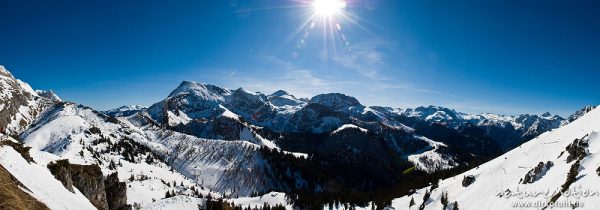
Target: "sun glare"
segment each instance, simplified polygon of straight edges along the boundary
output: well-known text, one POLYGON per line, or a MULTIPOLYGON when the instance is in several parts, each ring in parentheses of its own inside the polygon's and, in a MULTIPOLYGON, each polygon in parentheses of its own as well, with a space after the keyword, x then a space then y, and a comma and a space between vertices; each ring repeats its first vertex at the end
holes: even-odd
POLYGON ((337 14, 341 13, 344 8, 346 7, 346 3, 345 0, 314 0, 313 4, 312 2, 313 9, 316 15, 323 17, 330 17, 337 14))

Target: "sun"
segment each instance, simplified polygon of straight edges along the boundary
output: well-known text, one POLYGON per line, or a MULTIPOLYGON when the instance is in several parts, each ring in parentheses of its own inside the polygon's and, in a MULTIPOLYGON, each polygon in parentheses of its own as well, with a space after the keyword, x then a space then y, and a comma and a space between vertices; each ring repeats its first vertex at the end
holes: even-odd
POLYGON ((337 14, 340 14, 346 6, 346 1, 344 0, 314 0, 313 4, 312 5, 315 15, 323 17, 331 17, 337 14))

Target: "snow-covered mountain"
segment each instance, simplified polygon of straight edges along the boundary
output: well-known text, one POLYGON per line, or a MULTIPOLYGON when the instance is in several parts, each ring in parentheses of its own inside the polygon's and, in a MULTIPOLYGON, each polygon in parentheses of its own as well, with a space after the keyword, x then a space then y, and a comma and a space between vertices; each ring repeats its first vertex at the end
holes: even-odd
POLYGON ((457 203, 460 209, 499 209, 522 208, 548 209, 555 208, 594 209, 600 205, 600 167, 600 159, 598 155, 600 151, 600 109, 594 108, 567 125, 543 134, 504 154, 487 163, 456 176, 441 180, 436 188, 429 187, 417 190, 414 194, 393 200, 392 206, 398 209, 420 209, 440 209, 443 205, 442 200, 447 200, 449 210, 457 203))
POLYGON ((113 117, 125 117, 133 115, 142 110, 147 108, 146 106, 138 105, 125 105, 123 106, 105 111, 103 113, 113 117))
MULTIPOLYGON (((319 135, 323 138, 334 138, 335 134, 331 136, 325 135, 348 124, 355 124, 371 131, 371 134, 383 139, 382 143, 396 151, 398 155, 405 156, 433 149, 428 141, 423 141, 422 135, 416 135, 413 129, 404 125, 393 118, 398 115, 385 115, 373 109, 363 106, 356 98, 338 93, 325 94, 317 95, 309 100, 299 99, 284 91, 277 91, 270 95, 248 91, 241 88, 233 90, 206 84, 184 81, 164 100, 153 105, 142 112, 148 114, 153 121, 172 130, 203 138, 233 140, 244 140, 260 145, 278 144, 287 150, 306 153, 315 152, 327 152, 296 145, 287 147, 298 138, 298 134, 319 135), (259 140, 268 137, 273 140, 259 140)), ((490 144, 479 140, 471 140, 478 144, 490 144)), ((353 148, 358 151, 362 148, 353 148)))
POLYGON ((469 114, 458 112, 452 109, 436 106, 430 106, 426 107, 419 107, 412 109, 406 109, 401 111, 401 115, 409 117, 414 117, 428 122, 441 123, 458 130, 462 130, 469 126, 473 126, 481 128, 485 130, 486 134, 496 141, 503 150, 508 150, 528 140, 545 132, 559 127, 565 123, 565 119, 557 115, 553 115, 547 112, 541 115, 522 114, 518 115, 500 115, 487 113, 483 114, 469 114))
MULTIPOLYGON (((546 114, 539 116, 526 114, 514 116, 487 114, 472 115, 441 107, 419 107, 415 109, 399 109, 375 106, 367 107, 361 104, 356 98, 339 93, 321 94, 308 99, 298 98, 285 91, 281 90, 269 95, 248 91, 242 88, 229 89, 207 84, 188 81, 184 81, 170 93, 167 98, 145 109, 134 109, 131 113, 146 113, 156 123, 171 130, 207 139, 242 140, 263 146, 280 147, 286 150, 305 153, 326 152, 322 150, 315 150, 292 143, 298 139, 298 135, 324 135, 349 124, 365 128, 373 135, 383 140, 384 145, 393 149, 398 155, 406 157, 426 152, 445 151, 444 154, 432 154, 410 159, 419 169, 432 172, 444 168, 450 168, 470 161, 463 158, 472 159, 465 153, 456 155, 456 151, 469 151, 476 156, 483 159, 493 157, 522 143, 546 131, 559 127, 564 119, 555 115, 546 114), (441 166, 437 169, 427 169, 415 160, 420 160, 441 166), (429 141, 442 143, 433 145, 442 145, 451 149, 436 149, 429 141), (440 155, 453 160, 449 163, 439 160, 440 155)), ((123 116, 123 112, 117 111, 105 113, 114 116, 123 116)))
POLYGON ((51 90, 35 90, 38 96, 43 97, 50 100, 54 101, 58 101, 59 102, 63 100, 51 90))
POLYGON ((138 106, 125 106, 103 112, 75 103, 63 101, 51 91, 36 91, 1 67, 0 72, 0 124, 4 139, 13 143, 0 144, 0 154, 6 161, 0 163, 8 175, 20 180, 31 196, 52 209, 115 209, 119 206, 154 208, 197 207, 206 205, 206 197, 221 198, 240 204, 254 205, 268 202, 274 205, 290 201, 296 206, 311 209, 316 207, 309 203, 330 202, 312 197, 317 193, 326 197, 343 199, 347 202, 365 203, 375 195, 384 195, 392 188, 401 187, 400 193, 409 186, 422 187, 429 179, 423 177, 443 177, 476 163, 496 157, 504 150, 512 149, 531 136, 558 128, 562 124, 569 126, 584 118, 590 110, 584 110, 572 117, 572 123, 564 123, 562 118, 550 114, 507 116, 488 114, 471 115, 440 107, 420 107, 413 110, 363 105, 354 97, 338 93, 320 94, 309 99, 298 98, 283 90, 267 95, 242 89, 229 89, 185 80, 164 99, 148 107, 138 106), (57 198, 46 199, 52 189, 57 187, 57 198), (31 179, 52 183, 45 188, 34 186, 40 182, 31 179), (40 176, 30 176, 22 170, 39 171, 40 176), (73 204, 58 205, 68 199, 76 199, 73 204), (260 194, 269 194, 269 196, 252 197, 260 194), (24 164, 31 159, 36 163, 24 164), (287 194, 269 192, 282 191, 287 194))
MULTIPOLYGON (((14 188, 8 193, 28 193, 40 202, 36 205, 57 209, 117 209, 148 206, 151 210, 155 205, 150 204, 170 196, 176 196, 182 200, 195 201, 195 208, 206 205, 206 200, 202 197, 221 198, 224 194, 228 196, 263 192, 276 187, 259 153, 260 146, 246 142, 202 139, 162 128, 147 116, 142 114, 116 118, 102 113, 85 106, 39 96, 27 84, 15 79, 9 72, 2 68, 2 84, 0 91, 4 94, 1 99, 3 110, 1 117, 4 121, 0 144, 0 165, 4 171, 0 178, 18 180, 22 185, 21 190, 14 188), (13 135, 17 140, 3 133, 13 135)), ((7 194, 3 190, 0 194, 0 199, 5 199, 7 194)), ((0 207, 6 207, 3 202, 0 207)))
POLYGON ((15 78, 10 72, 0 65, 0 132, 10 134, 16 134, 24 130, 28 124, 36 118, 39 114, 50 102, 50 101, 42 97, 39 97, 35 91, 27 84, 15 78))
POLYGON ((588 106, 590 105, 586 106, 576 112, 568 117, 564 122, 563 120, 563 125, 574 121, 578 119, 589 112, 596 108, 598 106, 588 106))

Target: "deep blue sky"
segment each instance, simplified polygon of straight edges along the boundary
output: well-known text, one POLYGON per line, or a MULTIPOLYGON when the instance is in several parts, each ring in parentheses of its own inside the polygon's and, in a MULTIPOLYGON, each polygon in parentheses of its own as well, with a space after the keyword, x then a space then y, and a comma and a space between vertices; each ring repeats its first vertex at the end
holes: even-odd
POLYGON ((248 1, 239 0, 189 1, 65 1, 21 1, 1 0, 0 5, 0 62, 17 77, 29 83, 35 89, 53 89, 64 99, 88 105, 103 110, 126 104, 149 105, 162 99, 183 80, 192 80, 232 88, 243 87, 249 90, 269 93, 282 88, 296 95, 306 97, 325 92, 339 92, 355 96, 364 104, 409 107, 432 104, 450 107, 465 112, 490 112, 508 114, 528 112, 533 113, 551 112, 566 115, 587 104, 600 104, 600 11, 599 1, 507 1, 441 1, 349 0, 345 12, 353 16, 353 21, 337 16, 341 30, 327 36, 323 33, 324 25, 317 20, 314 28, 304 27, 292 36, 312 12, 309 4, 301 1, 264 0, 248 1), (341 42, 341 33, 349 41, 347 46, 341 42), (305 32, 310 32, 302 42, 305 32))

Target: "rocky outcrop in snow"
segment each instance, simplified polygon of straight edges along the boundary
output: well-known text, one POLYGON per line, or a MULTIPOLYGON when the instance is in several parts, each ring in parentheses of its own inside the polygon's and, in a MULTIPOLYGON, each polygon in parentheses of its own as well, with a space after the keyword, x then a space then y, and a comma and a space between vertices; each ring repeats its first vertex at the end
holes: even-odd
POLYGON ((105 179, 99 165, 85 165, 71 164, 66 160, 59 160, 48 164, 48 167, 54 176, 63 183, 64 186, 72 192, 75 192, 74 187, 76 188, 85 195, 95 207, 101 210, 120 210, 131 209, 131 206, 127 206, 127 196, 125 182, 119 182, 117 173, 109 175, 105 179))
POLYGON ((554 165, 554 163, 550 161, 545 162, 547 163, 541 162, 534 168, 526 174, 521 183, 526 184, 530 184, 542 178, 550 168, 554 165))

